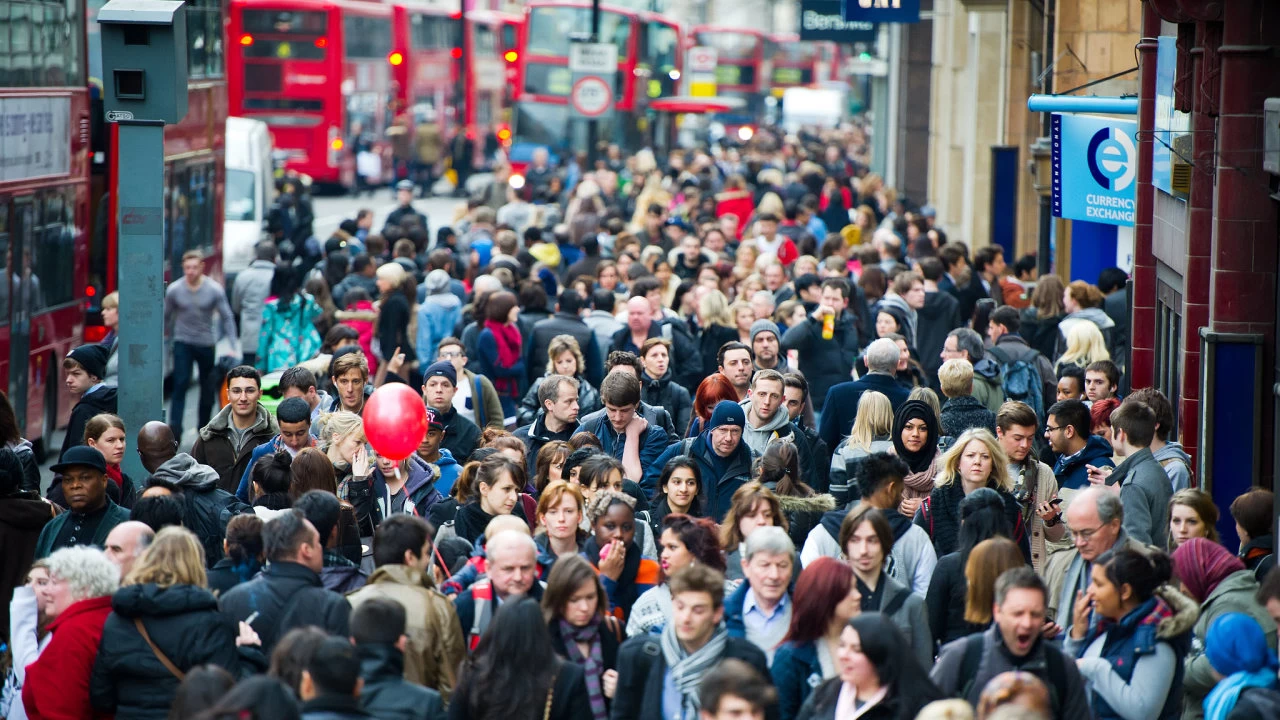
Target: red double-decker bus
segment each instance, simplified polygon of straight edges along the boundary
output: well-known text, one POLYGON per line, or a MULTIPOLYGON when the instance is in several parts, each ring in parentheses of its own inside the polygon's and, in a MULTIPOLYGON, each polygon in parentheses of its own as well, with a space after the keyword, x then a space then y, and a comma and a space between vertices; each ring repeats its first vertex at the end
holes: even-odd
POLYGON ((717 119, 728 125, 742 125, 760 122, 766 111, 765 98, 769 96, 772 77, 771 59, 774 54, 770 37, 760 30, 703 25, 693 29, 693 45, 711 47, 717 51, 717 65, 715 73, 717 96, 741 99, 745 104, 742 109, 731 114, 717 113, 717 119))
MULTIPOLYGON (((514 134, 516 143, 547 147, 561 156, 587 147, 587 124, 574 116, 568 102, 573 78, 568 67, 569 49, 574 37, 587 37, 591 28, 591 6, 581 1, 534 1, 527 7, 521 63, 522 85, 516 105, 514 134)), ((633 151, 649 144, 652 123, 646 111, 650 99, 678 94, 682 57, 682 31, 676 20, 658 13, 623 9, 606 5, 601 8, 599 42, 614 44, 619 51, 613 119, 600 122, 599 140, 614 143, 633 151)))
POLYGON ((393 77, 401 92, 400 100, 413 122, 433 121, 439 123, 443 132, 457 124, 457 98, 464 93, 458 71, 459 60, 462 56, 461 39, 461 14, 427 4, 403 2, 393 5, 393 26, 394 40, 391 58, 393 77))
POLYGON ((39 455, 50 447, 52 433, 68 416, 72 403, 61 382, 61 359, 81 341, 88 281, 89 174, 91 110, 86 72, 85 0, 12 0, 5 3, 6 20, 0 26, 8 41, 0 45, 0 264, 0 382, 14 408, 20 432, 35 442, 39 455))
POLYGON ((390 173, 384 137, 392 116, 393 8, 389 4, 349 0, 232 0, 227 28, 228 46, 229 103, 231 114, 265 121, 271 129, 276 148, 284 154, 286 168, 302 173, 323 184, 356 187, 357 153, 371 152, 383 169, 376 176, 390 173))
POLYGON ((836 80, 839 74, 838 69, 839 56, 837 44, 827 41, 802 41, 797 34, 776 34, 771 37, 771 84, 774 97, 780 98, 788 87, 815 87, 822 83, 836 80))

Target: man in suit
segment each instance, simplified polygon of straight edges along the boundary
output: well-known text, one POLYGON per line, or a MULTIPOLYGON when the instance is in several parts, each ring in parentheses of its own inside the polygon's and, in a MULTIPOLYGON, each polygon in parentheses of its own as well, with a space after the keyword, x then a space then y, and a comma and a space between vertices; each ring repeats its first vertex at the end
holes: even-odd
MULTIPOLYGON (((673 604, 672 622, 667 624, 661 636, 641 636, 630 639, 621 646, 618 656, 618 676, 611 716, 612 720, 653 720, 696 717, 701 680, 726 659, 742 660, 755 669, 767 684, 769 676, 765 653, 747 639, 733 637, 720 625, 724 615, 724 574, 703 565, 694 565, 672 576, 668 582, 673 604)), ((772 720, 778 716, 777 703, 770 703, 765 715, 772 720)))

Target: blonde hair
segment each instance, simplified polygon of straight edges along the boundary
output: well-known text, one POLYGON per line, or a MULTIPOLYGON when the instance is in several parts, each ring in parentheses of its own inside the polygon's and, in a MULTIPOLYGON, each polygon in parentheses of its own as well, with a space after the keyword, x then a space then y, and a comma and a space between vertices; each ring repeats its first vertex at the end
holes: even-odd
POLYGON ((965 449, 970 442, 977 441, 982 442, 991 456, 992 468, 987 485, 1009 493, 1014 487, 1008 472, 1008 458, 993 434, 985 428, 971 428, 961 434, 943 456, 941 460, 941 468, 936 481, 938 487, 948 486, 958 481, 958 466, 965 449))
POLYGON ((326 451, 332 446, 337 438, 345 438, 355 432, 363 433, 363 423, 360 416, 345 410, 322 414, 318 420, 320 433, 319 449, 326 451))
POLYGON ((1058 365, 1075 364, 1083 367, 1095 362, 1111 359, 1101 332, 1093 322, 1087 321, 1074 321, 1068 325, 1065 335, 1067 345, 1066 350, 1058 360, 1058 365))
POLYGON ((752 312, 754 318, 754 310, 749 302, 740 299, 735 301, 728 306, 728 311, 733 321, 735 327, 736 327, 739 313, 743 311, 748 311, 752 312))
POLYGON ((869 452, 873 441, 878 437, 891 435, 894 417, 892 405, 886 395, 877 391, 865 391, 859 399, 855 421, 852 427, 847 447, 860 449, 869 452))
POLYGON ((208 587, 204 549, 194 533, 180 526, 169 526, 160 530, 135 563, 133 568, 123 581, 122 585, 155 584, 162 587, 186 584, 201 587, 208 587))
POLYGON ((765 193, 761 198, 756 209, 756 213, 757 219, 760 215, 767 214, 771 214, 780 220, 785 215, 783 200, 775 193, 771 191, 765 193))
POLYGON ((962 358, 953 358, 943 363, 940 367, 937 374, 941 389, 944 395, 949 398, 972 395, 973 389, 973 368, 969 361, 962 358))
POLYGON ((728 299, 718 290, 712 290, 705 295, 699 303, 699 314, 705 326, 718 325, 736 329, 735 319, 730 313, 728 299))
POLYGON ((398 263, 393 261, 380 265, 376 271, 376 278, 390 282, 394 288, 399 287, 406 275, 405 269, 398 263))
POLYGON ((117 309, 119 305, 119 297, 118 292, 114 291, 105 296, 101 302, 101 309, 117 309))
POLYGON ((585 374, 586 370, 585 360, 579 344, 572 335, 562 334, 553 337, 548 346, 548 362, 546 371, 548 375, 558 374, 555 369, 556 359, 565 352, 572 352, 575 357, 577 364, 576 376, 585 374))
POLYGON ((939 424, 941 423, 941 404, 936 393, 930 388, 921 386, 912 390, 909 396, 909 400, 919 400, 925 403, 931 407, 939 424))

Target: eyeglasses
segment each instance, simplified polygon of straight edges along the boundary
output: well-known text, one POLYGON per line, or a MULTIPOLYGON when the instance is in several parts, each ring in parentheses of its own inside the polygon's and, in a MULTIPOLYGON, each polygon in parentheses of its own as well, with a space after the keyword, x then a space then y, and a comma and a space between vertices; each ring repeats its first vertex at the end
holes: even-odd
POLYGON ((1088 530, 1076 530, 1068 527, 1068 531, 1071 532, 1072 536, 1081 540, 1086 543, 1090 541, 1096 533, 1100 531, 1105 525, 1104 524, 1088 530))
POLYGON ((459 351, 454 351, 450 352, 438 352, 438 358, 442 360, 450 360, 460 358, 464 356, 463 352, 459 351))
POLYGON ((1061 426, 1056 427, 1048 425, 1045 426, 1045 434, 1051 434, 1061 429, 1061 426))

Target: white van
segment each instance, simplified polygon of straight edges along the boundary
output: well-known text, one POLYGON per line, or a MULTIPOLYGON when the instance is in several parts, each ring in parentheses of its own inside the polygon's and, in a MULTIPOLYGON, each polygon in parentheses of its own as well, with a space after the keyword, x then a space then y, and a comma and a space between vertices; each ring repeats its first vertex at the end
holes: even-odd
POLYGON ((226 169, 224 223, 222 251, 223 268, 229 289, 235 274, 246 269, 253 260, 255 247, 264 234, 264 221, 275 197, 272 157, 272 140, 267 125, 261 121, 236 117, 227 118, 225 162, 226 169))

